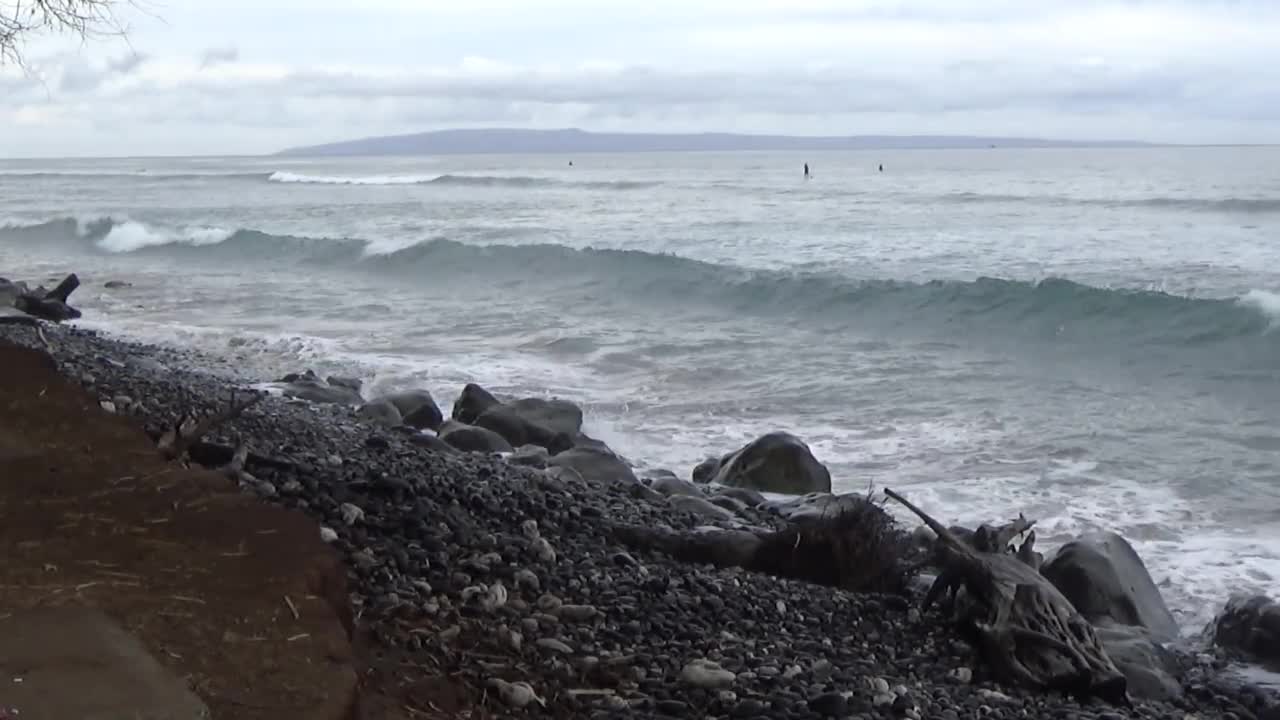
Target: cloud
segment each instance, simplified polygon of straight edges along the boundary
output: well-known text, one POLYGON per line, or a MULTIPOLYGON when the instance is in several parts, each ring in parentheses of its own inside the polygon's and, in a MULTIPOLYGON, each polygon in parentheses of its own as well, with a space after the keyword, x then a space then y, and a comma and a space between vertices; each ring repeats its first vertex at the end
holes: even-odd
POLYGON ((232 47, 226 47, 222 48, 212 48, 205 50, 201 57, 200 66, 204 68, 225 63, 233 63, 239 60, 240 54, 238 48, 232 47))
POLYGON ((180 152, 256 152, 299 143, 451 126, 518 125, 549 127, 572 125, 618 130, 736 130, 807 133, 940 132, 1215 142, 1280 141, 1280 5, 1254 0, 1193 2, 1189 0, 1049 0, 1033 3, 1009 0, 656 0, 616 7, 586 0, 371 0, 358 6, 333 0, 257 2, 193 0, 165 18, 164 31, 135 32, 131 42, 148 55, 120 55, 96 46, 81 53, 51 52, 36 64, 47 88, 0 68, 0 118, 54 118, 25 126, 21 138, 0 141, 0 155, 16 146, 94 147, 114 132, 147 153, 161 146, 180 152), (234 46, 211 43, 217 37, 236 37, 234 46), (305 33, 296 16, 305 9, 305 33))

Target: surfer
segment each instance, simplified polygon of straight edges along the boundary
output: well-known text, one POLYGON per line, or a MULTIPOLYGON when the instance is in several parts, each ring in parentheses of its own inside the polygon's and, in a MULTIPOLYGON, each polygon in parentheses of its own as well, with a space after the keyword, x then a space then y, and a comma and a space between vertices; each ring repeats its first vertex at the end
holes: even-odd
POLYGON ((808 163, 806 161, 803 171, 805 180, 810 178, 810 171, 808 163))

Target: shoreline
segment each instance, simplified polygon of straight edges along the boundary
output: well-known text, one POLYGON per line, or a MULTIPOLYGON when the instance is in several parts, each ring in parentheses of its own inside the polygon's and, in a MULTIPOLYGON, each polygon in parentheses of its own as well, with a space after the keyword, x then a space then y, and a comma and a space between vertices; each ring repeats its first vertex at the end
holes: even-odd
MULTIPOLYGON (((477 690, 512 698, 525 681, 554 717, 627 716, 636 713, 727 716, 822 717, 822 701, 842 709, 834 716, 967 717, 985 704, 993 717, 1066 712, 1088 718, 1116 710, 985 682, 986 669, 938 615, 920 613, 896 596, 857 595, 751 572, 692 565, 620 545, 608 530, 615 523, 692 529, 705 520, 657 506, 619 489, 551 481, 543 471, 477 455, 443 456, 424 451, 393 432, 359 421, 351 410, 270 399, 216 433, 222 442, 251 437, 255 450, 290 464, 287 472, 254 471, 266 501, 302 510, 336 533, 332 544, 346 558, 357 616, 367 618, 374 633, 405 651, 442 662, 477 690), (680 680, 688 662, 710 660, 737 675, 731 689, 713 690, 680 680), (530 519, 551 553, 538 553, 520 529, 530 519)), ((224 401, 228 380, 186 366, 194 356, 180 349, 142 346, 65 327, 45 329, 61 371, 73 378, 94 374, 94 390, 107 399, 125 395, 137 402, 127 413, 155 428, 197 408, 212 410, 224 401)), ((1209 718, 1242 709, 1237 701, 1215 705, 1188 693, 1182 702, 1209 718)), ((41 348, 33 331, 0 327, 0 337, 41 348)), ((1173 706, 1140 704, 1131 717, 1175 717, 1173 706)), ((774 526, 779 518, 751 511, 746 522, 774 526)))

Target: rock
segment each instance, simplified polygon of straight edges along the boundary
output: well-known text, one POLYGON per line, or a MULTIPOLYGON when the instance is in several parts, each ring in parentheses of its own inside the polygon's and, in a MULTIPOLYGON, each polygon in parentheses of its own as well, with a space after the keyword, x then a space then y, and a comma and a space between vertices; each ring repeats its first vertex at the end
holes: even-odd
POLYGON ((331 386, 347 388, 357 393, 361 393, 363 386, 363 382, 358 378, 338 376, 330 376, 325 379, 331 386))
POLYGON ((408 435, 407 438, 409 442, 415 445, 440 454, 457 454, 461 451, 452 445, 442 440, 435 434, 427 432, 420 432, 408 435))
POLYGON ((605 453, 595 449, 583 447, 577 447, 550 458, 551 467, 562 467, 574 470, 587 482, 598 486, 614 483, 621 483, 629 485, 639 485, 638 480, 630 467, 612 453, 605 453))
POLYGON ((507 457, 507 461, 512 464, 545 469, 550 459, 550 455, 545 448, 535 445, 524 445, 517 448, 514 453, 507 457))
POLYGON ((394 393, 382 396, 378 399, 392 404, 399 412, 403 419, 404 424, 419 429, 438 430, 443 422, 443 415, 430 393, 424 389, 404 392, 394 393))
POLYGON ((1175 656, 1154 640, 1148 631, 1142 627, 1111 624, 1105 624, 1095 627, 1099 640, 1117 668, 1126 677, 1129 694, 1138 699, 1172 701, 1182 696, 1182 688, 1177 676, 1180 671, 1175 656))
POLYGON ((948 674, 960 684, 968 684, 972 682, 973 677, 973 673, 971 669, 966 667, 960 667, 948 674))
POLYGON ((532 423, 550 430, 555 433, 561 433, 571 438, 575 437, 581 432, 583 420, 583 412, 575 403, 560 399, 525 398, 504 403, 505 407, 532 423))
POLYGON ((508 682, 502 679, 494 678, 489 681, 490 685, 495 688, 500 699, 507 705, 518 709, 523 708, 534 702, 545 705, 545 701, 539 697, 530 685, 525 682, 508 682))
POLYGON ((535 645, 540 648, 556 653, 565 655, 569 655, 573 654, 573 649, 567 644, 555 638, 541 638, 535 641, 535 645))
POLYGON ((704 498, 681 495, 674 495, 667 498, 667 503, 673 508, 680 511, 689 512, 700 517, 712 520, 728 521, 735 517, 731 511, 719 506, 704 498))
POLYGON ((459 422, 469 424, 474 423, 484 411, 493 406, 501 404, 499 400, 479 385, 469 382, 463 389, 459 397, 454 403, 451 415, 453 419, 459 422))
POLYGON ((722 495, 718 495, 708 499, 709 502, 734 514, 746 513, 750 508, 744 503, 732 497, 722 495))
POLYGON ((99 404, 102 409, 107 412, 113 414, 117 412, 117 407, 112 401, 108 400, 102 400, 99 404))
POLYGON ((389 427, 393 427, 403 424, 403 419, 399 410, 394 404, 385 399, 378 399, 366 403, 360 406, 357 411, 357 416, 375 423, 389 427))
POLYGON ((561 619, 571 622, 585 622, 595 618, 600 613, 594 605, 578 605, 566 604, 559 607, 556 613, 561 619))
POLYGON ((508 405, 496 405, 485 411, 476 421, 476 425, 496 432, 514 446, 533 445, 543 447, 551 454, 557 454, 573 447, 573 442, 570 436, 556 432, 532 422, 514 412, 508 405))
POLYGON ((674 474, 664 473, 647 478, 649 487, 665 496, 672 496, 677 495, 701 498, 704 494, 700 488, 689 482, 679 479, 674 474))
MULTIPOLYGON (((750 508, 754 508, 768 501, 759 491, 746 488, 721 488, 716 491, 716 496, 732 498, 742 503, 750 508)), ((714 502, 715 497, 711 498, 714 502)))
POLYGON ((111 280, 104 282, 103 287, 107 289, 119 289, 133 287, 132 283, 126 281, 114 280, 111 280))
POLYGON ((544 563, 554 563, 557 556, 555 550, 547 539, 539 537, 531 545, 534 555, 538 560, 544 563))
POLYGON ((848 700, 841 692, 827 692, 811 698, 808 702, 809 710, 820 715, 830 717, 842 717, 847 714, 848 700))
POLYGON ((468 452, 499 453, 514 451, 511 445, 499 435, 491 430, 463 424, 456 421, 449 420, 442 424, 438 435, 440 439, 456 448, 468 452))
POLYGON ((1166 642, 1179 636, 1177 624, 1138 555, 1124 538, 1113 532, 1087 534, 1063 545, 1043 567, 1042 574, 1050 580, 1085 618, 1095 625, 1112 623, 1146 628, 1156 642, 1166 642))
POLYGON ((330 528, 321 526, 320 531, 320 536, 322 541, 326 543, 334 543, 338 538, 338 534, 330 528))
POLYGON ((777 500, 766 500, 757 507, 760 509, 775 513, 792 523, 836 517, 843 513, 856 511, 865 501, 865 495, 858 493, 849 493, 838 495, 827 493, 811 493, 803 496, 777 500))
POLYGON ((363 519, 364 515, 364 511, 360 508, 350 503, 342 503, 339 508, 339 513, 345 525, 352 526, 363 519))
POLYGON ((301 399, 310 402, 322 404, 334 404, 359 405, 363 403, 363 399, 359 393, 347 387, 331 385, 313 376, 303 376, 289 375, 295 380, 287 381, 282 389, 285 397, 301 399))
POLYGON ((691 478, 694 483, 702 484, 709 483, 720 469, 722 462, 722 458, 718 457, 709 457, 694 467, 691 474, 691 478))
POLYGON ((1223 611, 1215 620, 1211 628, 1212 642, 1221 647, 1241 652, 1268 663, 1280 663, 1280 605, 1266 596, 1255 596, 1238 595, 1231 597, 1223 611))
POLYGON ((704 659, 695 659, 685 665, 680 674, 680 680, 685 684, 704 689, 716 689, 728 687, 734 683, 736 676, 733 672, 724 669, 717 663, 704 659))
POLYGON ((729 487, 743 487, 765 492, 799 495, 807 493, 831 491, 831 480, 829 470, 814 458, 807 445, 794 436, 784 432, 775 432, 761 436, 730 456, 722 463, 711 481, 729 487))

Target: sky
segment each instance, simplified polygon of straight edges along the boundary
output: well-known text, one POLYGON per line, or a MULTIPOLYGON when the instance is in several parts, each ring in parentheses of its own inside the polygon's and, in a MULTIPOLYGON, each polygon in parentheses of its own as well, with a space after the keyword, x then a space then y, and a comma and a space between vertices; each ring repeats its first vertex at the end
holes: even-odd
MULTIPOLYGON (((579 128, 602 131, 675 132, 722 131, 811 135, 950 134, 1195 143, 1279 143, 1280 122, 1280 0, 441 0, 141 0, 116 12, 129 29, 126 38, 34 36, 22 48, 25 67, 0 66, 0 157, 259 154, 303 144, 458 127, 579 128)), ((1 13, 16 0, 0 0, 1 13)))

